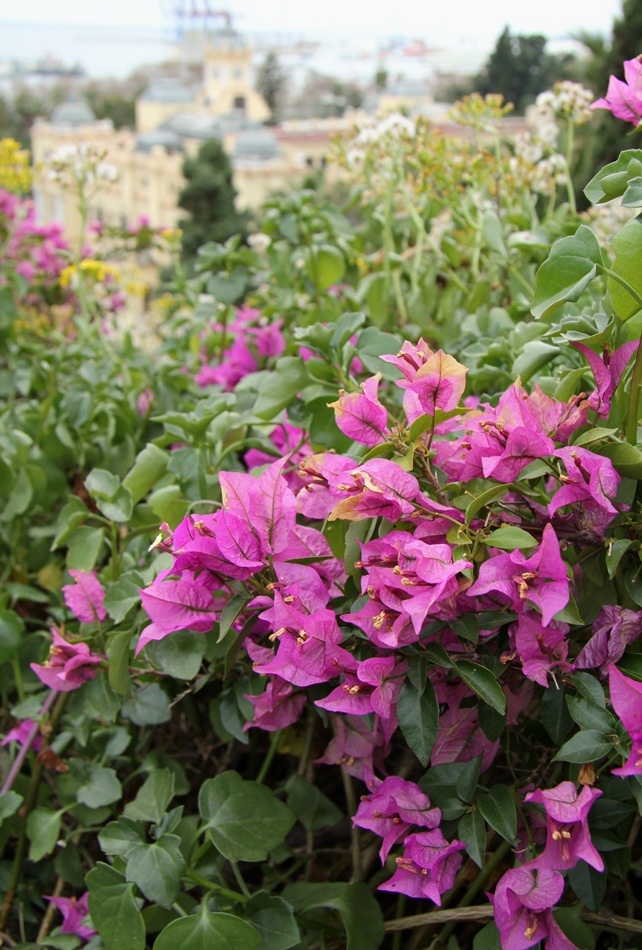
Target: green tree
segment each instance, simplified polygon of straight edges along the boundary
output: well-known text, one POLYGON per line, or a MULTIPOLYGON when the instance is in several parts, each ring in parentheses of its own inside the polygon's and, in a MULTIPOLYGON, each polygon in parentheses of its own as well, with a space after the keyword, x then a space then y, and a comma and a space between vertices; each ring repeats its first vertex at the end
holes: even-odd
POLYGON ((189 217, 181 220, 178 225, 183 229, 182 250, 184 258, 189 261, 194 258, 199 247, 210 241, 223 242, 233 235, 244 232, 247 217, 237 212, 235 205, 236 193, 232 180, 232 169, 230 161, 218 139, 209 139, 203 143, 196 157, 184 160, 182 171, 187 183, 178 196, 178 205, 189 213, 189 217))
POLYGON ((287 75, 278 58, 274 52, 268 52, 265 57, 257 72, 256 87, 270 109, 271 115, 269 124, 277 124, 280 120, 284 107, 287 82, 287 75))
POLYGON ((545 53, 546 38, 540 34, 526 35, 512 35, 507 26, 500 36, 495 47, 483 69, 474 79, 474 90, 484 95, 498 93, 504 96, 505 101, 513 103, 516 113, 522 114, 527 106, 533 102, 539 93, 551 87, 556 80, 566 77, 572 56, 555 56, 545 53))

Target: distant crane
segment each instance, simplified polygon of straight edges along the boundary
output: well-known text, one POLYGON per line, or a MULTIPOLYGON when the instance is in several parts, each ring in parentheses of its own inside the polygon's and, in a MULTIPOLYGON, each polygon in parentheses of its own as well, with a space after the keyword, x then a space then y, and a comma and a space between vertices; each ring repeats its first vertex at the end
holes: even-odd
POLYGON ((197 30, 210 33, 216 20, 224 19, 224 29, 229 32, 232 28, 232 14, 227 10, 214 9, 209 0, 161 0, 161 6, 163 14, 171 17, 175 20, 177 38, 182 38, 186 32, 197 30))

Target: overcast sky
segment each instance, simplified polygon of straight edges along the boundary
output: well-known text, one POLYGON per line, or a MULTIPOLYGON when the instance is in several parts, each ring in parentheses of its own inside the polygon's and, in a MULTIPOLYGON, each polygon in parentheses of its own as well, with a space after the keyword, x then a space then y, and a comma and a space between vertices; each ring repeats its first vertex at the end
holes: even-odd
MULTIPOLYGON (((485 42, 498 36, 506 24, 516 33, 541 33, 556 38, 581 29, 609 34, 614 17, 621 12, 621 0, 537 0, 530 2, 523 0, 423 0, 369 0, 365 2, 330 0, 312 3, 308 0, 281 0, 277 4, 264 0, 234 0, 229 6, 239 30, 250 33, 262 31, 343 36, 398 36, 423 38, 428 44, 473 39, 485 42)), ((173 20, 171 10, 179 6, 190 8, 191 0, 105 0, 98 3, 86 0, 31 0, 23 5, 12 5, 6 0, 0 6, 0 21, 88 25, 171 27, 173 20)), ((228 6, 220 0, 210 0, 211 8, 228 6)), ((197 5, 202 6, 204 0, 196 0, 197 5)))

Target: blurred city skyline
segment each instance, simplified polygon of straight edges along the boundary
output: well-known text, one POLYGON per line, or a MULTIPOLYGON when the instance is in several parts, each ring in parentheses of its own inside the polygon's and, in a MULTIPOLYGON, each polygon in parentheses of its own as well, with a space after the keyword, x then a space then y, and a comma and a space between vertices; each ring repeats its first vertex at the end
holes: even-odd
MULTIPOLYGON (((418 5, 411 0, 366 5, 330 0, 318 5, 284 0, 278 5, 270 5, 261 0, 235 0, 231 5, 222 4, 231 14, 238 29, 250 33, 262 32, 312 35, 347 38, 370 37, 418 37, 429 43, 492 42, 508 24, 513 33, 540 33, 550 37, 560 37, 583 30, 608 34, 614 18, 621 12, 621 0, 604 0, 599 4, 586 4, 584 0, 540 0, 535 4, 516 3, 512 0, 460 0, 451 6, 418 5)), ((191 0, 110 0, 110 4, 88 4, 83 0, 31 0, 11 17, 4 13, 3 23, 32 23, 41 25, 143 27, 171 32, 176 25, 175 9, 192 7, 191 0)), ((196 7, 204 7, 204 0, 196 0, 196 7)), ((219 4, 211 2, 210 7, 217 9, 219 4)))

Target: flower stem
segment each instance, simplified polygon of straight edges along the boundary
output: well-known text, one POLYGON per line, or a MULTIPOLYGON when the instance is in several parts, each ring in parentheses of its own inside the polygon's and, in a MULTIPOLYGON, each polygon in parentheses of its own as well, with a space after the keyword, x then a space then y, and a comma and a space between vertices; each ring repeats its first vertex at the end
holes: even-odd
MULTIPOLYGON (((23 867, 27 854, 28 845, 26 828, 29 815, 37 800, 40 783, 43 771, 43 764, 39 757, 36 763, 28 788, 24 803, 20 811, 21 823, 19 836, 9 881, 0 912, 0 933, 6 927, 21 877, 23 867)), ((59 694, 53 691, 52 697, 58 697, 50 722, 50 736, 54 735, 63 713, 67 699, 68 693, 59 694)))

